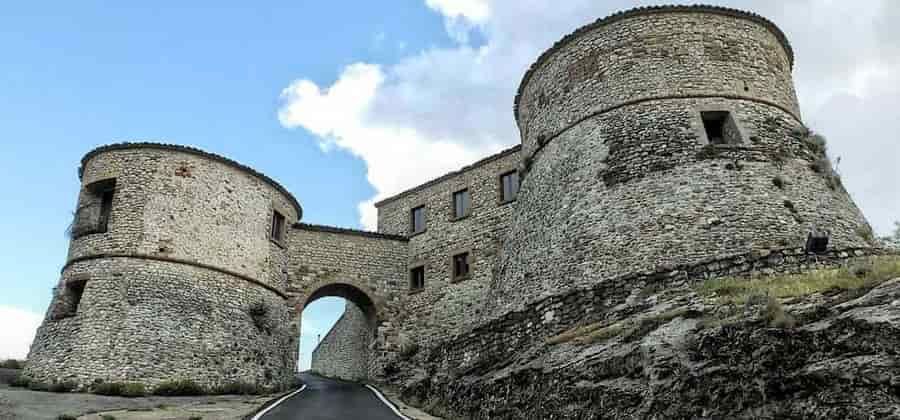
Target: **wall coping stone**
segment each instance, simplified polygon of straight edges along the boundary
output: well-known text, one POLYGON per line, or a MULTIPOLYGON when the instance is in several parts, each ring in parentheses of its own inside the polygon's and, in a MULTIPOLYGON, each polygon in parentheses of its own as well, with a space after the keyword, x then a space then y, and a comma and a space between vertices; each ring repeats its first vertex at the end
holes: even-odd
POLYGON ((293 223, 292 228, 302 230, 318 232, 322 232, 340 234, 345 234, 358 236, 407 242, 409 238, 403 235, 399 235, 376 232, 353 229, 333 226, 304 223, 293 223))
POLYGON ((708 13, 746 19, 762 25, 775 35, 782 45, 788 55, 789 65, 793 68, 795 58, 793 50, 787 38, 781 29, 770 20, 760 15, 750 12, 731 8, 699 4, 701 5, 665 5, 640 7, 618 12, 590 23, 579 28, 562 38, 541 54, 537 59, 528 69, 519 85, 514 101, 514 115, 517 122, 519 118, 519 103, 525 87, 535 72, 557 51, 578 38, 583 34, 593 30, 628 18, 656 14, 685 13, 708 13))
POLYGON ((437 184, 468 171, 472 170, 491 162, 511 154, 519 152, 521 148, 521 143, 506 149, 494 154, 481 159, 469 165, 467 165, 458 170, 450 172, 419 185, 406 190, 381 200, 374 204, 376 208, 380 207, 387 203, 437 184))
POLYGON ((128 258, 149 260, 181 264, 214 271, 239 278, 253 284, 260 286, 273 292, 283 299, 287 300, 288 296, 283 292, 274 287, 267 284, 252 277, 223 268, 190 260, 184 259, 143 254, 123 253, 102 253, 77 257, 70 260, 62 267, 61 273, 71 266, 77 263, 97 259, 120 258, 128 258))
POLYGON ((198 148, 188 146, 172 144, 149 142, 122 142, 97 147, 86 153, 81 160, 81 165, 78 170, 79 179, 81 179, 83 174, 83 169, 88 161, 92 158, 102 153, 110 151, 142 148, 182 152, 207 158, 227 165, 242 171, 258 178, 267 183, 278 191, 286 196, 297 212, 299 221, 303 215, 302 207, 295 197, 284 187, 276 181, 262 173, 257 171, 250 167, 228 158, 214 153, 207 152, 198 148))

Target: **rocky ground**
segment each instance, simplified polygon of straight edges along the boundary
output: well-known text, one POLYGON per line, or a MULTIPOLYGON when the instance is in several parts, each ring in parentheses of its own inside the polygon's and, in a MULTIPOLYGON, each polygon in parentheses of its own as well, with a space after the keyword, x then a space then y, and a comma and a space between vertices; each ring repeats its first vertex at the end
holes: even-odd
POLYGON ((104 415, 120 420, 183 419, 241 419, 255 411, 274 396, 243 396, 157 397, 127 398, 78 393, 56 393, 35 391, 19 388, 11 388, 6 385, 0 385, 0 420, 13 419, 55 419, 61 415, 69 415, 85 420, 105 420, 104 415))
MULTIPOLYGON (((403 366, 414 373, 403 378, 402 396, 407 402, 447 418, 502 419, 900 419, 900 278, 869 278, 870 269, 843 269, 835 275, 776 279, 747 283, 725 281, 675 285, 660 291, 635 288, 628 299, 593 322, 578 325, 540 342, 515 358, 457 374, 440 368, 439 352, 423 350, 403 366)), ((894 259, 892 271, 900 267, 894 259)))

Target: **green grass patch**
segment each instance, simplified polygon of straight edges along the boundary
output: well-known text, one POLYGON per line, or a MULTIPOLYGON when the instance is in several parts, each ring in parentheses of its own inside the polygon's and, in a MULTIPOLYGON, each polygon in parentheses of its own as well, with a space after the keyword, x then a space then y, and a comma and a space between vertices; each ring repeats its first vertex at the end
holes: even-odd
POLYGON ((752 296, 769 296, 777 298, 785 298, 809 295, 830 290, 852 290, 870 288, 888 280, 900 277, 900 257, 892 256, 881 256, 868 258, 845 267, 817 270, 799 274, 746 278, 725 277, 707 280, 696 287, 697 292, 703 295, 716 298, 720 303, 744 304, 752 296))

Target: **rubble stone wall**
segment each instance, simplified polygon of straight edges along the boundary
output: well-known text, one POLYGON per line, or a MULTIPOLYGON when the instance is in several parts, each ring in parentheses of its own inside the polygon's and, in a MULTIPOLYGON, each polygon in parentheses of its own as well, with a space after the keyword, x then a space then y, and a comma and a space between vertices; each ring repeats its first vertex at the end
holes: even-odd
POLYGON ((312 353, 311 369, 315 372, 324 376, 352 381, 362 381, 368 379, 368 347, 372 337, 371 326, 364 312, 354 304, 347 302, 344 313, 319 343, 312 353))

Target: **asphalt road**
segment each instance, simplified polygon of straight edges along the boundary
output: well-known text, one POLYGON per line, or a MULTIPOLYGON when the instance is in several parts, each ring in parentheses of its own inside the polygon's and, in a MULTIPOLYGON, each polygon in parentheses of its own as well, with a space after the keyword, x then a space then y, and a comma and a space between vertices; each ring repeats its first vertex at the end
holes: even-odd
POLYGON ((265 414, 260 420, 399 420, 401 419, 370 390, 362 385, 332 380, 309 374, 304 373, 300 376, 307 386, 303 391, 286 400, 265 414))

